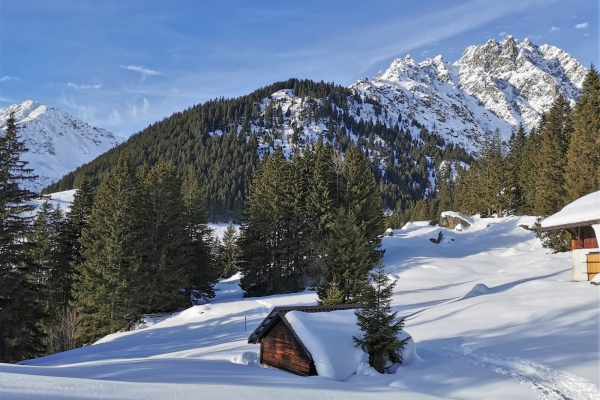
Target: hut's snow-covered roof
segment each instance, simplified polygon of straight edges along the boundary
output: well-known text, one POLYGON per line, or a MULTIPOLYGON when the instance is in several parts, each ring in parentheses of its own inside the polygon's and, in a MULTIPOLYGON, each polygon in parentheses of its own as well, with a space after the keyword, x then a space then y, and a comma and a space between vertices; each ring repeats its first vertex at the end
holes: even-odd
POLYGON ((548 217, 541 222, 541 230, 563 229, 600 224, 600 191, 596 191, 580 198, 569 204, 560 211, 555 214, 548 217))
POLYGON ((325 377, 337 380, 344 380, 351 376, 356 371, 358 366, 364 361, 362 349, 355 347, 352 336, 360 336, 361 332, 357 324, 357 320, 353 310, 344 310, 326 313, 307 313, 299 311, 292 311, 286 314, 286 318, 299 338, 311 354, 319 376, 325 377))

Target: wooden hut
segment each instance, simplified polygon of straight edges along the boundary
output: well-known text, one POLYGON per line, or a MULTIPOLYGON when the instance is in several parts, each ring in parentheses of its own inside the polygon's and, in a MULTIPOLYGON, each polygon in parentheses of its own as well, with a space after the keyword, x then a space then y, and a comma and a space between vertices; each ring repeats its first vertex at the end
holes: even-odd
POLYGON ((541 231, 560 230, 565 230, 570 233, 572 240, 572 277, 574 281, 585 281, 593 279, 600 271, 600 249, 598 243, 598 239, 600 236, 600 191, 598 191, 587 195, 569 204, 557 213, 545 219, 541 222, 541 231))
POLYGON ((339 310, 356 309, 357 305, 334 305, 332 306, 295 306, 275 307, 250 336, 247 342, 253 344, 260 343, 260 363, 264 364, 304 376, 318 375, 311 355, 286 319, 286 314, 291 311, 297 311, 311 313, 329 312, 339 310))

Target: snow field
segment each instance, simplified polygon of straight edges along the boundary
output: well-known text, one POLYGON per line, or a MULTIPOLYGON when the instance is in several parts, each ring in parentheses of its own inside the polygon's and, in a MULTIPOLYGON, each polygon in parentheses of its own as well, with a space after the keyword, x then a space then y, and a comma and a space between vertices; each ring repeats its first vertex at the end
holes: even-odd
MULTIPOLYGON (((531 232, 518 226, 533 224, 534 217, 483 219, 475 217, 473 225, 459 232, 416 222, 406 226, 383 239, 384 263, 389 277, 397 281, 392 306, 405 320, 405 329, 414 339, 417 355, 393 374, 371 374, 367 364, 346 379, 342 376, 301 377, 270 368, 262 368, 257 364, 259 346, 247 344, 247 338, 274 306, 316 304, 316 294, 311 292, 242 299, 237 275, 218 284, 219 293, 213 303, 192 307, 163 320, 141 325, 137 330, 109 335, 91 346, 14 365, 0 364, 0 399, 177 398, 364 398, 425 399, 428 395, 457 399, 598 399, 600 378, 599 357, 600 289, 586 282, 571 282, 571 253, 549 254, 531 232), (445 238, 438 244, 429 242, 441 229, 445 238)), ((339 329, 338 334, 346 343, 336 348, 320 336, 320 326, 310 319, 322 314, 292 313, 288 314, 296 333, 303 338, 312 335, 315 343, 305 342, 317 362, 335 367, 352 358, 351 336, 357 333, 339 329)), ((343 325, 344 311, 327 314, 329 320, 335 315, 338 327, 343 325)))

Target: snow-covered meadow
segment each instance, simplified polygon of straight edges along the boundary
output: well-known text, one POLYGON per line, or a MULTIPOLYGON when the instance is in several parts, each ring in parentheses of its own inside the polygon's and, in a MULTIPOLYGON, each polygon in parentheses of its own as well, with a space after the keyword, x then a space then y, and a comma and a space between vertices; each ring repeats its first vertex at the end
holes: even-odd
MULTIPOLYGON (((341 344, 339 351, 313 355, 334 368, 342 363, 351 376, 342 381, 324 377, 301 377, 258 365, 258 345, 247 344, 247 338, 273 307, 283 305, 315 305, 315 292, 243 299, 236 276, 218 284, 219 293, 212 303, 193 307, 159 321, 154 321, 133 331, 110 335, 90 346, 16 365, 0 364, 0 399, 93 399, 288 398, 292 399, 327 398, 427 399, 431 396, 458 399, 598 399, 600 379, 599 355, 600 288, 585 282, 571 282, 571 253, 553 255, 543 248, 532 232, 521 227, 532 225, 534 217, 510 217, 495 219, 474 219, 473 225, 459 232, 420 223, 410 224, 383 239, 386 269, 390 278, 397 281, 392 307, 406 318, 405 329, 416 343, 416 353, 393 374, 372 374, 361 364, 361 356, 349 356, 341 344), (437 237, 441 229, 444 237, 438 245, 428 239, 437 237), (359 374, 351 374, 355 364, 359 374)), ((311 319, 296 315, 297 322, 310 329, 311 319)), ((310 346, 317 352, 321 344, 316 333, 310 346)))

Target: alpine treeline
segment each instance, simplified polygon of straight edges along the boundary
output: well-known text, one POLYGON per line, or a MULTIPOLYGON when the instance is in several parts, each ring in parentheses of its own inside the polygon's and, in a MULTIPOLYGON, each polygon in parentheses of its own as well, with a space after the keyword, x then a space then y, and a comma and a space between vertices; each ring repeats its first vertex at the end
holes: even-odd
POLYGON ((207 225, 204 194, 194 171, 190 170, 180 182, 172 164, 159 162, 152 167, 144 165, 134 169, 127 154, 122 154, 115 165, 105 176, 96 191, 84 178, 68 212, 43 201, 36 215, 32 201, 36 195, 22 188, 24 182, 34 177, 19 156, 26 150, 18 136, 15 121, 12 115, 7 122, 6 135, 0 138, 0 320, 0 362, 14 362, 67 350, 92 342, 101 336, 131 327, 146 313, 169 312, 215 295, 213 285, 221 275, 218 247, 207 225))
MULTIPOLYGON (((439 174, 435 194, 430 199, 419 201, 413 208, 395 216, 398 221, 408 218, 414 220, 424 219, 437 220, 440 211, 455 210, 468 214, 503 215, 507 214, 548 216, 558 211, 567 204, 587 194, 600 189, 600 76, 592 65, 583 83, 579 98, 573 108, 560 94, 555 100, 550 110, 542 116, 538 125, 527 134, 521 125, 508 142, 503 141, 498 131, 487 135, 478 156, 468 169, 457 166, 458 173, 456 179, 449 179, 449 169, 439 174)), ((567 236, 545 235, 546 243, 556 250, 568 250, 571 244, 567 236)))
POLYGON ((367 158, 353 143, 349 145, 344 156, 330 145, 317 142, 316 146, 297 151, 288 160, 280 147, 258 165, 247 200, 246 219, 241 228, 239 267, 242 274, 241 286, 246 296, 258 296, 299 291, 308 286, 315 286, 320 300, 328 304, 350 303, 356 300, 373 265, 384 227, 380 192, 367 158), (337 289, 336 301, 332 299, 332 288, 337 289))
POLYGON ((48 193, 79 188, 83 179, 88 179, 95 188, 116 162, 121 152, 129 152, 134 169, 146 163, 151 167, 160 162, 171 163, 181 180, 191 167, 199 176, 200 186, 206 190, 206 202, 209 221, 241 221, 253 170, 264 154, 272 152, 277 146, 301 148, 315 140, 315 134, 344 153, 352 141, 370 158, 383 200, 383 206, 390 209, 410 207, 432 189, 429 174, 444 160, 458 160, 468 163, 471 157, 460 147, 446 143, 440 136, 429 132, 411 120, 392 121, 384 124, 357 116, 353 110, 367 107, 382 116, 385 112, 375 99, 361 97, 350 89, 330 83, 292 79, 259 89, 248 95, 234 99, 216 99, 175 114, 144 129, 124 143, 62 178, 44 190, 48 193), (282 90, 289 95, 284 99, 272 95, 282 90))

